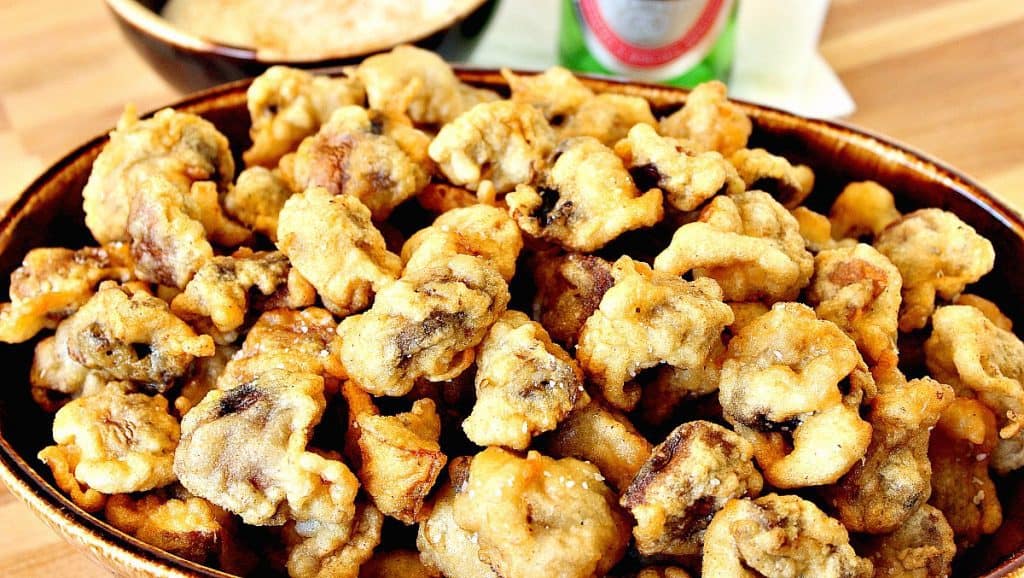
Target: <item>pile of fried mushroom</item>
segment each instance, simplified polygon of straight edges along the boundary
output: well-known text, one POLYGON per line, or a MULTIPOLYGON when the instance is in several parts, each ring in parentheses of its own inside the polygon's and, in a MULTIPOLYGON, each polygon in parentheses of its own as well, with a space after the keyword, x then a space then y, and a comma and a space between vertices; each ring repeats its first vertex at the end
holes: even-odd
POLYGON ((947 576, 954 557, 1000 527, 1002 515, 994 481, 1024 465, 1024 345, 996 304, 964 291, 994 267, 994 246, 953 214, 936 208, 901 214, 888 190, 873 182, 849 183, 825 216, 802 205, 815 188, 812 169, 748 144, 753 124, 717 82, 697 86, 682 108, 660 119, 641 97, 595 93, 562 68, 527 77, 504 71, 511 97, 466 85, 434 54, 402 46, 330 78, 276 66, 255 80, 248 93, 252 143, 239 172, 227 140, 207 119, 168 109, 143 119, 128 109, 99 156, 84 191, 85 216, 95 247, 33 249, 11 277, 10 302, 0 306, 0 340, 15 343, 37 340, 29 379, 33 397, 53 418, 53 443, 38 454, 72 501, 132 536, 185 558, 238 574, 275 573, 298 577, 794 577, 947 576), (900 351, 904 335, 916 335, 917 352, 900 351))

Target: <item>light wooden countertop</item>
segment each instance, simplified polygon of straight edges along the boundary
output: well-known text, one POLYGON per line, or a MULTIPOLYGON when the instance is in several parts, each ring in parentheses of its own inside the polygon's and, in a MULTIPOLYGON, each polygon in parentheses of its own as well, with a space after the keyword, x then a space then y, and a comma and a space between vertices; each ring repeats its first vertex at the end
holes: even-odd
MULTIPOLYGON (((1016 0, 834 0, 820 47, 857 102, 858 110, 848 121, 904 142, 966 172, 1019 209, 1024 209, 1024 3, 1016 0)), ((100 0, 3 0, 0 4, 0 207, 5 208, 28 182, 69 149, 112 126, 126 102, 134 102, 143 110, 169 103, 179 96, 137 56, 120 34, 100 0)), ((0 576, 13 578, 108 575, 67 545, 0 486, 0 576)))

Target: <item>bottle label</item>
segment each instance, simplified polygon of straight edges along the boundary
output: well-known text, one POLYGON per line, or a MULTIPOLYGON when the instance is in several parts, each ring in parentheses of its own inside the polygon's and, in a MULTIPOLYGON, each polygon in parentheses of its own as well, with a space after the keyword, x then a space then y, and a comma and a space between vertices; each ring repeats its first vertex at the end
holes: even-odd
POLYGON ((599 62, 610 70, 641 78, 658 79, 681 74, 701 61, 712 48, 731 12, 733 0, 577 0, 577 5, 587 47, 599 62))

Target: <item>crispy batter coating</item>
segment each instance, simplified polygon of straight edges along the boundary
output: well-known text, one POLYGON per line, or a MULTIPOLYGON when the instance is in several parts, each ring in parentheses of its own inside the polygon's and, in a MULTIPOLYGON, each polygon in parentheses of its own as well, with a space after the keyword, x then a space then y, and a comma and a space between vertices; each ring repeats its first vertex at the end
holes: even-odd
POLYGON ((975 294, 963 293, 953 300, 953 304, 971 306, 979 310, 994 324, 1001 329, 1008 331, 1013 331, 1013 321, 1001 311, 998 305, 991 301, 975 294))
POLYGON ((541 113, 531 105, 510 101, 495 101, 477 105, 443 127, 429 145, 429 156, 436 162, 441 173, 452 183, 479 192, 483 181, 490 181, 497 195, 513 190, 517 184, 532 182, 543 166, 546 158, 555 146, 555 134, 541 113))
MULTIPOLYGON (((43 410, 51 413, 56 411, 70 399, 92 394, 107 387, 109 381, 100 376, 98 372, 90 370, 73 360, 68 353, 67 343, 72 334, 66 327, 63 331, 59 326, 56 334, 40 341, 35 348, 29 379, 32 390, 32 397, 43 410)), ((130 390, 132 384, 125 384, 123 389, 130 390)))
POLYGON ((699 221, 683 225, 674 233, 670 246, 657 256, 654 262, 654 269, 680 275, 691 271, 695 277, 710 277, 719 283, 727 301, 765 301, 769 303, 794 300, 809 281, 814 269, 814 257, 807 251, 796 220, 784 207, 764 192, 752 191, 728 197, 716 196, 702 211, 699 221))
POLYGON ((903 279, 903 303, 900 314, 899 329, 906 332, 924 327, 935 308, 936 297, 949 301, 960 294, 967 285, 978 280, 992 269, 995 255, 992 244, 952 213, 938 209, 922 209, 906 215, 883 230, 874 243, 876 249, 890 259, 899 270, 903 279))
POLYGON ((402 248, 402 259, 405 263, 405 272, 437 265, 458 254, 479 256, 491 262, 507 282, 515 275, 516 261, 523 246, 522 236, 516 224, 505 210, 492 206, 479 204, 467 207, 453 209, 437 217, 431 226, 418 231, 406 241, 402 248))
POLYGON ((956 552, 953 531, 942 512, 926 504, 919 508, 897 529, 890 534, 876 537, 866 541, 863 547, 863 554, 873 562, 876 578, 928 578, 950 576, 952 561, 956 552))
POLYGON ((103 247, 86 247, 76 251, 64 248, 40 248, 29 251, 19 267, 11 274, 9 292, 11 302, 0 304, 0 342, 20 343, 30 339, 43 329, 55 329, 61 320, 72 314, 92 296, 98 284, 105 280, 127 282, 133 279, 133 265, 128 246, 122 243, 113 243, 103 247))
POLYGON ((194 206, 195 216, 201 223, 208 236, 210 242, 223 247, 234 247, 249 242, 252 237, 252 232, 246 227, 230 218, 222 207, 217 183, 210 181, 200 181, 192 184, 188 191, 187 202, 194 206))
POLYGON ((361 565, 369 560, 380 541, 384 516, 371 504, 358 504, 353 521, 344 523, 298 522, 285 526, 285 540, 288 550, 287 569, 291 578, 359 578, 361 565))
POLYGON ((279 218, 278 247, 290 260, 293 266, 316 288, 326 307, 334 314, 343 316, 369 308, 375 294, 395 280, 401 271, 401 259, 386 249, 384 238, 371 222, 370 211, 352 195, 333 195, 324 188, 315 187, 291 197, 285 204, 279 218))
POLYGON ((583 387, 583 374, 574 359, 559 346, 553 343, 544 328, 519 311, 507 311, 490 329, 478 349, 475 381, 476 402, 471 413, 461 425, 471 441, 481 446, 501 446, 525 451, 534 436, 553 429, 575 408, 587 404, 590 399, 583 387))
POLYGON ((741 329, 730 341, 721 374, 719 398, 726 419, 742 435, 754 444, 756 458, 768 482, 779 488, 793 488, 834 483, 864 456, 871 439, 872 426, 859 417, 859 407, 863 396, 871 397, 875 391, 875 384, 853 341, 831 322, 817 319, 810 307, 796 303, 778 303, 767 313, 741 329))
MULTIPOLYGON (((114 494, 144 491, 165 486, 175 481, 172 463, 180 432, 177 420, 168 413, 168 402, 164 397, 122 392, 113 387, 93 395, 72 400, 58 411, 53 421, 53 438, 57 445, 47 447, 39 453, 39 459, 49 464, 52 458, 65 463, 73 476, 72 483, 106 494, 114 494)), ((55 475, 58 483, 75 498, 74 492, 63 486, 61 478, 55 475)))
POLYGON ((630 510, 637 522, 632 532, 640 555, 682 557, 699 555, 702 551, 705 531, 712 518, 731 498, 758 497, 764 482, 753 465, 751 444, 732 431, 707 421, 693 421, 681 425, 673 430, 664 442, 655 447, 651 455, 622 496, 620 502, 623 507, 630 510))
POLYGON ((349 406, 349 428, 347 434, 349 440, 359 452, 354 462, 360 464, 357 474, 363 487, 383 514, 397 519, 408 525, 420 521, 425 517, 424 502, 427 495, 432 489, 447 460, 438 443, 442 425, 434 403, 431 399, 421 399, 414 402, 410 411, 390 416, 381 416, 368 394, 351 382, 346 382, 341 389, 349 406))
POLYGON ((620 158, 610 149, 591 137, 580 137, 563 141, 555 153, 554 163, 541 177, 536 186, 526 184, 520 185, 506 197, 510 213, 524 232, 531 236, 555 243, 568 250, 585 252, 597 250, 625 232, 653 225, 662 219, 663 214, 661 190, 655 188, 644 192, 638 190, 620 158))
POLYGON ((991 411, 976 399, 957 398, 943 413, 932 433, 928 454, 932 467, 932 495, 929 503, 941 511, 952 528, 959 546, 968 547, 977 542, 982 535, 994 533, 1002 523, 1002 510, 994 484, 989 474, 989 462, 997 437, 996 420, 991 411))
POLYGON ((302 70, 281 66, 273 66, 254 79, 247 92, 247 105, 251 120, 250 136, 254 145, 243 154, 247 166, 261 165, 267 167, 274 167, 283 155, 294 150, 304 138, 313 134, 328 120, 333 112, 342 106, 363 104, 364 90, 359 81, 351 78, 314 75, 302 70))
POLYGON ((208 392, 216 388, 218 380, 225 370, 230 361, 239 350, 239 346, 229 345, 217 345, 213 357, 198 358, 193 362, 191 370, 183 381, 177 397, 172 402, 176 415, 181 418, 204 398, 208 392))
POLYGON ((488 329, 504 312, 510 299, 507 285, 495 267, 479 257, 457 255, 434 267, 414 270, 380 292, 372 308, 366 313, 345 318, 337 330, 342 341, 340 355, 349 377, 365 390, 375 395, 404 395, 410 391, 415 380, 422 377, 430 381, 444 381, 461 374, 474 360, 474 348, 482 341, 488 329))
POLYGON ((960 395, 974 397, 986 405, 995 415, 1000 428, 998 445, 992 457, 993 466, 999 473, 1006 473, 1024 465, 1024 450, 1021 446, 1024 434, 1021 428, 1024 423, 1024 343, 1011 332, 1000 328, 975 307, 958 305, 939 308, 932 317, 933 332, 925 344, 926 364, 936 378, 954 386, 960 395))
POLYGON ((444 578, 440 572, 423 564, 420 560, 419 554, 414 551, 401 549, 384 552, 376 552, 360 569, 359 578, 405 578, 414 576, 424 578, 444 578))
POLYGON ((473 457, 464 492, 455 494, 454 513, 457 524, 478 537, 480 559, 486 561, 501 577, 523 578, 547 575, 570 577, 587 577, 602 576, 622 558, 629 539, 628 517, 618 509, 613 492, 605 485, 596 467, 572 458, 556 460, 532 451, 524 458, 492 446, 473 457))
POLYGON ((667 365, 659 366, 653 369, 653 378, 643 384, 641 398, 638 406, 639 414, 646 423, 661 425, 671 418, 676 409, 685 401, 695 399, 716 392, 718 388, 720 373, 726 350, 725 343, 720 339, 713 343, 712 348, 703 365, 690 368, 678 368, 667 365))
POLYGON ((334 112, 329 122, 323 125, 317 134, 304 140, 294 156, 293 172, 294 184, 297 190, 305 190, 311 187, 323 187, 333 194, 353 195, 369 208, 375 221, 384 221, 398 204, 417 194, 429 182, 430 172, 426 151, 431 138, 414 128, 406 117, 390 115, 356 106, 346 106, 334 112))
POLYGON ((736 194, 745 191, 745 185, 734 167, 720 154, 714 151, 700 152, 692 143, 671 137, 663 137, 657 134, 654 127, 646 124, 637 124, 629 130, 628 136, 615 145, 615 151, 624 161, 639 190, 661 189, 668 204, 680 211, 693 211, 702 205, 705 201, 719 193, 736 194))
POLYGON ((547 120, 554 125, 562 125, 567 117, 575 113, 583 104, 594 96, 593 92, 577 79, 573 73, 563 67, 555 66, 540 74, 525 76, 518 75, 507 69, 502 69, 501 73, 511 89, 511 100, 531 105, 539 109, 547 120))
POLYGON ((261 166, 246 168, 240 173, 234 186, 229 189, 224 197, 224 209, 229 215, 254 231, 263 235, 275 242, 277 237, 278 216, 284 204, 293 193, 278 171, 273 171, 261 166))
POLYGON ((593 463, 615 488, 625 490, 652 452, 652 444, 640 434, 625 415, 605 407, 599 401, 593 400, 589 404, 572 412, 559 426, 548 440, 546 451, 557 457, 572 457, 593 463))
POLYGON ((786 158, 772 154, 762 148, 749 149, 743 148, 734 153, 728 158, 749 190, 760 190, 766 192, 787 208, 792 209, 800 205, 811 192, 814 184, 814 174, 810 168, 804 165, 792 165, 786 158))
POLYGON ((835 239, 852 238, 858 239, 877 237, 886 227, 900 219, 901 215, 895 206, 895 200, 891 192, 877 183, 872 181, 849 183, 833 202, 829 215, 832 226, 832 233, 835 239))
POLYGON ((559 132, 559 138, 563 140, 568 138, 586 136, 592 137, 609 147, 625 137, 632 127, 638 124, 643 124, 653 127, 658 125, 652 113, 648 101, 641 97, 618 94, 605 93, 594 96, 582 102, 573 114, 569 116, 559 132))
POLYGON ((605 293, 615 282, 611 274, 611 264, 599 257, 580 253, 568 253, 559 255, 538 254, 532 262, 533 278, 537 288, 533 303, 533 316, 549 333, 553 340, 569 350, 573 350, 585 322, 597 309, 605 293))
POLYGON ((234 164, 227 139, 209 122, 193 114, 164 109, 147 119, 140 121, 133 107, 128 107, 111 133, 109 142, 94 163, 88 182, 83 190, 85 221, 94 238, 101 244, 128 240, 129 209, 138 189, 150 179, 161 177, 184 195, 196 181, 213 181, 222 189, 226 189, 234 178, 234 164))
POLYGON ((428 183, 417 195, 417 201, 421 207, 430 212, 439 215, 454 209, 472 206, 478 204, 479 200, 475 194, 467 189, 444 183, 428 183))
POLYGON ((853 245, 857 242, 852 239, 837 241, 832 238, 832 224, 826 216, 811 210, 803 206, 798 206, 790 211, 798 224, 801 235, 804 239, 806 248, 816 255, 819 251, 853 245))
POLYGON ((640 371, 662 363, 679 368, 702 368, 726 326, 733 321, 732 311, 722 300, 722 294, 716 283, 705 278, 690 283, 672 275, 654 271, 647 265, 624 256, 611 267, 615 283, 605 294, 598 309, 586 322, 581 332, 577 353, 580 365, 608 402, 619 409, 632 410, 639 401, 641 391, 637 384, 631 382, 640 371))
POLYGON ((705 150, 716 151, 727 156, 746 146, 752 127, 751 121, 741 109, 726 99, 726 87, 722 82, 712 81, 697 86, 690 93, 683 108, 660 121, 659 132, 667 136, 689 139, 705 150))
POLYGON ((754 500, 740 499, 730 501, 715 516, 705 534, 702 575, 709 577, 755 578, 761 576, 784 578, 814 577, 819 578, 869 578, 873 576, 873 566, 869 560, 858 557, 850 545, 847 530, 837 521, 827 516, 812 503, 796 496, 770 494, 754 500))
POLYGON ((859 244, 852 247, 820 251, 815 258, 815 272, 807 291, 807 302, 814 306, 819 318, 831 321, 853 339, 866 359, 873 363, 879 361, 885 355, 896 355, 898 321, 901 299, 902 279, 898 269, 883 255, 868 245, 859 244))

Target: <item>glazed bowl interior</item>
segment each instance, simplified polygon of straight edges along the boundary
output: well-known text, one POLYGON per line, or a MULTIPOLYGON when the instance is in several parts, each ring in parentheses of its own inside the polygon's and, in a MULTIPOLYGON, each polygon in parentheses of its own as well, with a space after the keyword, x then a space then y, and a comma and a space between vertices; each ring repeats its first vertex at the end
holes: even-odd
MULTIPOLYGON (((807 203, 813 210, 826 210, 845 183, 872 178, 893 191, 902 212, 922 207, 938 207, 955 212, 993 242, 997 256, 995 269, 971 290, 997 302, 1018 327, 1024 327, 1024 307, 1018 298, 1024 291, 1024 220, 965 176, 887 140, 834 123, 804 119, 775 110, 743 104, 756 126, 749 146, 765 148, 812 167, 816 175, 815 191, 807 203)), ((162 552, 124 534, 79 509, 53 487, 49 472, 34 455, 50 441, 50 418, 31 401, 27 382, 33 343, 0 347, 0 356, 13 382, 0 393, 0 478, 47 523, 86 552, 119 573, 150 576, 226 576, 221 573, 162 552)), ((107 140, 100 136, 67 155, 27 189, 0 223, 0 289, 6 291, 7 279, 30 248, 42 246, 83 246, 92 243, 83 221, 81 192, 93 161, 107 140)), ((1015 575, 1024 562, 1024 475, 1012 475, 997 481, 1006 519, 999 531, 956 560, 954 575, 973 578, 1015 575)), ((175 105, 180 110, 197 113, 212 121, 229 139, 240 163, 240 152, 249 146, 245 91, 249 81, 241 81, 199 93, 175 105)), ((625 93, 648 98, 657 116, 676 110, 686 98, 683 90, 586 78, 585 82, 595 90, 625 93)), ((507 93, 507 85, 496 71, 460 71, 459 76, 467 82, 507 93)))

